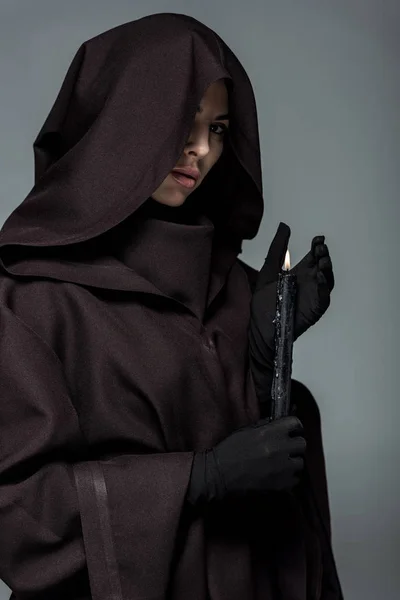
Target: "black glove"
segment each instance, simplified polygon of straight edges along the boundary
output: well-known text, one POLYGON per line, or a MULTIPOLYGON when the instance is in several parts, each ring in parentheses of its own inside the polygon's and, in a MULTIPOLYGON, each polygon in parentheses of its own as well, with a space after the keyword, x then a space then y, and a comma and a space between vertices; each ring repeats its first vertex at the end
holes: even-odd
POLYGON ((239 498, 256 493, 260 494, 291 489, 299 482, 299 478, 304 466, 303 456, 306 448, 306 440, 302 437, 303 427, 301 422, 296 416, 287 416, 271 422, 267 419, 260 420, 255 424, 238 429, 211 449, 199 452, 195 452, 187 497, 187 501, 194 506, 203 506, 215 500, 220 501, 226 497, 239 498))
MULTIPOLYGON (((267 416, 270 403, 273 372, 273 363, 275 351, 275 326, 274 321, 276 310, 276 295, 278 275, 282 267, 290 236, 290 229, 286 224, 281 222, 273 239, 263 266, 259 272, 251 303, 251 312, 248 331, 249 349, 249 362, 258 398, 261 405, 261 416, 267 416)), ((326 311, 330 303, 330 294, 334 286, 334 278, 331 259, 325 242, 325 236, 317 236, 312 239, 311 249, 297 265, 289 271, 297 275, 297 289, 294 328, 294 339, 296 339, 319 320, 326 311)))

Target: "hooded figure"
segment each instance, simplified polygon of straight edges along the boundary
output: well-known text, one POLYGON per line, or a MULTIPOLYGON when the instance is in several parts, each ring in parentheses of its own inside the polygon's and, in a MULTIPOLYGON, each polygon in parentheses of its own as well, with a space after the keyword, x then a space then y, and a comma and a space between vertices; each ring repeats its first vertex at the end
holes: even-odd
POLYGON ((186 500, 195 453, 209 449, 236 430, 258 422, 261 412, 249 366, 247 331, 256 271, 238 259, 244 239, 254 239, 263 215, 260 152, 255 101, 251 84, 240 62, 216 33, 189 16, 168 13, 149 16, 100 34, 81 46, 72 62, 55 103, 34 144, 36 184, 26 198, 9 216, 0 232, 0 407, 1 429, 0 464, 0 576, 13 591, 12 598, 38 600, 339 600, 342 595, 332 552, 329 507, 319 411, 308 389, 293 380, 292 394, 307 440, 304 475, 291 498, 278 494, 209 507, 208 511, 196 511, 186 500), (204 168, 194 186, 171 170, 196 164, 204 168), (230 114, 213 114, 218 107, 230 114), (200 145, 205 140, 204 161, 200 145))

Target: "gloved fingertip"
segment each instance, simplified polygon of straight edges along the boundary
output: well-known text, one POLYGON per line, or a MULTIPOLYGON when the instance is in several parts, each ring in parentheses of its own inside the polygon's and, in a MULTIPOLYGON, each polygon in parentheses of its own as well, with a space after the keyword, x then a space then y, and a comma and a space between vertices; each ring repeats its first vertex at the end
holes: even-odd
POLYGON ((290 226, 283 222, 279 222, 278 229, 277 231, 280 233, 285 233, 289 236, 291 235, 291 231, 290 226))
POLYGON ((317 235, 319 236, 315 236, 312 240, 311 246, 311 250, 314 254, 316 250, 316 246, 323 245, 325 241, 325 236, 323 235, 317 235))

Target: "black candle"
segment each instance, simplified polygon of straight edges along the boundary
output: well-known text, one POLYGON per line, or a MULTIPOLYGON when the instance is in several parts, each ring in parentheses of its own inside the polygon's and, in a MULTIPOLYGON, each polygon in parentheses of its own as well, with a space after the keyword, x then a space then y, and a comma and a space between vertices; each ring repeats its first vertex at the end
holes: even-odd
POLYGON ((272 387, 272 410, 271 415, 274 420, 289 415, 290 405, 291 377, 292 369, 292 358, 294 335, 294 323, 296 290, 297 286, 296 275, 289 273, 290 265, 290 255, 288 250, 285 259, 285 270, 280 271, 277 288, 277 296, 276 315, 274 320, 275 326, 275 350, 274 369, 272 387))

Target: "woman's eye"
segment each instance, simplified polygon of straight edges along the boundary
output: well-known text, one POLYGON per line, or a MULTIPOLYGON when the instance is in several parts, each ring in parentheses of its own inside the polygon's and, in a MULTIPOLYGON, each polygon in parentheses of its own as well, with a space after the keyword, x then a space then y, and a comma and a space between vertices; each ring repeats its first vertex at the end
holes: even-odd
POLYGON ((219 132, 214 131, 213 133, 215 133, 220 136, 222 136, 226 133, 228 132, 228 127, 222 124, 214 124, 210 126, 213 127, 218 127, 222 130, 219 132))

